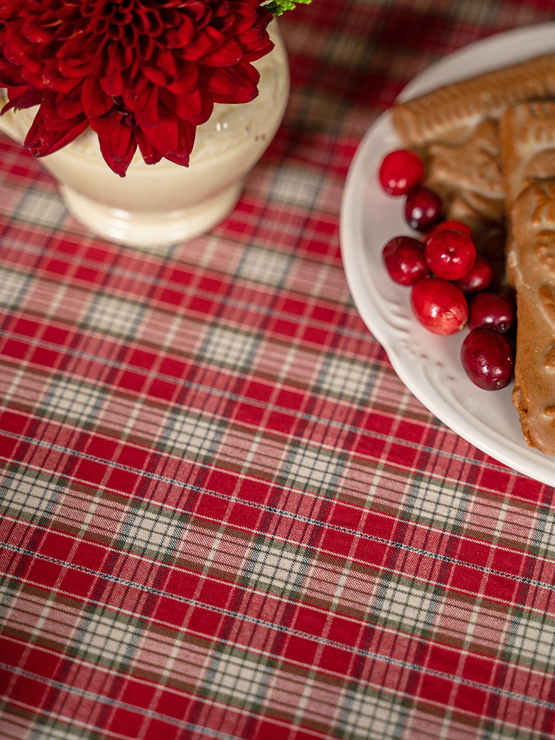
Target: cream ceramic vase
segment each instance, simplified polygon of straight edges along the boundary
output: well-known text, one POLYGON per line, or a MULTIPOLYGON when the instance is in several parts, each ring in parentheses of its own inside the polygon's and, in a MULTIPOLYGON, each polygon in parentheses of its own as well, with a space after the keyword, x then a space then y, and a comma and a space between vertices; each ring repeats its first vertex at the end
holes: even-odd
MULTIPOLYGON (((101 156, 98 141, 92 129, 86 132, 68 146, 39 160, 58 182, 61 194, 69 211, 94 234, 113 241, 143 248, 161 247, 205 233, 224 219, 234 208, 241 194, 245 176, 260 158, 271 141, 283 117, 289 94, 289 71, 286 51, 274 19, 269 26, 270 35, 276 46, 272 52, 254 63, 260 73, 259 96, 248 104, 216 105, 211 118, 198 129, 189 167, 185 168, 164 160, 155 165, 146 165, 139 154, 135 155, 124 179, 112 172, 101 156)), ((0 130, 22 144, 35 112, 31 109, 14 113, 10 111, 0 118, 0 130)))

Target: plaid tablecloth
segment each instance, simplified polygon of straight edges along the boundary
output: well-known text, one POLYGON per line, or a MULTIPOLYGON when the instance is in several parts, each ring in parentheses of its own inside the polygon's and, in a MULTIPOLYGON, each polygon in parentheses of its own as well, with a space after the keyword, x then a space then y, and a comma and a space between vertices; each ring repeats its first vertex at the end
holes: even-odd
POLYGON ((282 17, 281 29, 290 54, 292 89, 285 120, 268 152, 250 175, 236 211, 212 233, 162 253, 138 251, 93 238, 67 214, 49 175, 14 143, 0 139, 1 458, 0 735, 2 739, 286 740, 345 739, 451 740, 553 738, 555 721, 555 490, 511 471, 468 444, 434 418, 406 389, 353 307, 342 268, 338 233, 340 201, 348 166, 364 132, 413 76, 447 53, 495 32, 555 18, 555 4, 546 0, 316 0, 282 17))

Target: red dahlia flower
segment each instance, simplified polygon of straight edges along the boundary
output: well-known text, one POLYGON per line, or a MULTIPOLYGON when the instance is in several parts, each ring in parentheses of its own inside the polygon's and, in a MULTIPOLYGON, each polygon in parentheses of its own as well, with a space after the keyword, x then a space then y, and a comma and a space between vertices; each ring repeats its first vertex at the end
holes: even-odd
POLYGON ((24 143, 36 157, 47 155, 68 144, 90 126, 98 134, 102 155, 113 171, 123 177, 138 146, 147 164, 153 164, 164 158, 181 165, 188 165, 197 126, 210 118, 214 103, 244 103, 256 98, 259 75, 251 63, 269 52, 273 46, 265 29, 272 16, 257 0, 0 0, 0 86, 7 88, 9 101, 4 110, 40 106, 24 143))

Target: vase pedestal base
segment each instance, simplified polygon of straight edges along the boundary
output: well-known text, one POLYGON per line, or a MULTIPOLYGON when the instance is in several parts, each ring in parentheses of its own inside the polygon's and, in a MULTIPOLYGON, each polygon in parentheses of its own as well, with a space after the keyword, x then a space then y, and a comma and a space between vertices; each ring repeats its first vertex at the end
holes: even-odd
POLYGON ((65 184, 61 188, 61 194, 70 213, 93 233, 106 239, 120 243, 141 248, 150 248, 163 247, 198 236, 208 231, 227 217, 235 207, 243 188, 243 181, 239 181, 194 206, 172 211, 131 211, 123 210, 86 198, 65 184))

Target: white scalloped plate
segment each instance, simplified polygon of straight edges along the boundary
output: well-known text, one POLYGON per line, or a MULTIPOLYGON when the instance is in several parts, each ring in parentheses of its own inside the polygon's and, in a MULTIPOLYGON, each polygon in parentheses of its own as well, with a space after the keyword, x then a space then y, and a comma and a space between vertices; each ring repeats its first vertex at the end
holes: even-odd
MULTIPOLYGON (((390 114, 386 111, 371 127, 360 144, 348 174, 341 209, 341 243, 343 262, 351 294, 364 322, 384 348, 396 372, 411 391, 429 410, 454 431, 480 449, 511 468, 549 485, 555 485, 555 459, 528 447, 522 436, 518 415, 511 401, 511 387, 495 392, 482 391, 471 383, 460 366, 459 351, 466 332, 449 337, 439 337, 428 332, 413 317, 409 302, 409 289, 394 283, 385 271, 381 256, 382 248, 389 239, 398 234, 411 233, 402 216, 403 199, 389 197, 381 190, 377 177, 380 162, 386 152, 401 145, 391 123, 390 114)), ((414 79, 401 94, 400 99, 408 99, 444 84, 523 60, 555 49, 555 22, 508 32, 474 43, 435 64, 414 79)))

